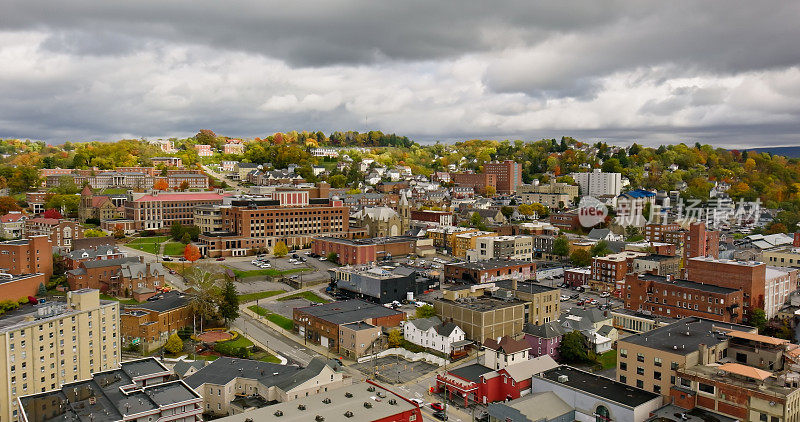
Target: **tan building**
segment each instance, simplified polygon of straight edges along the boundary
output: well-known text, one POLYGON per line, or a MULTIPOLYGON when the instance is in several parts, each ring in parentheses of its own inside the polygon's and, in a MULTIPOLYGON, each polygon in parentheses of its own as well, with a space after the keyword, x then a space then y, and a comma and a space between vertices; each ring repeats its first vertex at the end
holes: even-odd
POLYGON ((561 208, 565 206, 569 206, 579 194, 579 187, 565 183, 553 182, 548 184, 536 185, 523 185, 518 188, 518 194, 521 196, 524 203, 539 203, 550 208, 561 208))
POLYGON ((93 373, 116 368, 120 365, 119 326, 119 303, 115 301, 100 301, 98 290, 84 289, 68 292, 65 302, 54 301, 36 305, 26 305, 0 316, 0 368, 4 368, 0 380, 0 420, 17 421, 19 416, 17 397, 53 390, 64 384, 91 377, 93 373))
POLYGON ((477 239, 483 237, 493 237, 498 235, 494 232, 476 231, 473 232, 458 234, 455 237, 454 247, 452 251, 452 255, 459 258, 466 258, 468 250, 475 249, 477 239))
POLYGON ((785 247, 769 250, 762 251, 762 260, 769 265, 785 267, 789 267, 800 268, 800 248, 794 247, 785 247))
POLYGON ((443 248, 451 250, 455 247, 456 235, 475 232, 479 229, 454 226, 448 226, 444 227, 431 228, 427 230, 427 236, 432 239, 436 248, 443 248))
POLYGON ((525 307, 525 322, 534 325, 540 325, 548 322, 557 320, 561 312, 560 307, 560 289, 529 282, 525 281, 512 280, 498 281, 494 284, 502 290, 511 291, 516 299, 526 302, 525 307))
POLYGON ((345 378, 343 372, 323 357, 315 357, 305 369, 292 365, 283 365, 252 360, 221 357, 186 378, 185 382, 202 396, 204 414, 216 416, 226 416, 235 412, 236 402, 237 398, 250 397, 259 397, 266 404, 271 401, 284 402, 325 393, 330 390, 350 384, 352 378, 345 378))
POLYGON ((634 258, 633 263, 633 273, 642 274, 646 273, 663 276, 670 275, 677 276, 680 270, 681 257, 677 255, 662 255, 654 254, 652 255, 634 258))
POLYGON ((201 233, 205 233, 218 232, 223 230, 222 212, 220 206, 212 205, 200 205, 195 207, 194 208, 194 225, 199 227, 201 233))
POLYGON ((507 336, 515 336, 521 333, 525 320, 526 302, 514 299, 505 300, 496 298, 483 297, 483 292, 478 293, 469 289, 458 291, 450 290, 444 291, 444 298, 432 301, 436 313, 442 320, 449 321, 463 329, 468 339, 478 342, 482 342, 486 339, 507 336), (458 301, 468 297, 472 299, 458 301))
POLYGON ((676 385, 676 371, 685 368, 722 359, 728 347, 728 337, 718 333, 722 330, 736 330, 755 333, 756 328, 735 324, 724 323, 696 317, 687 317, 668 325, 646 332, 629 336, 618 340, 617 347, 617 379, 625 384, 657 393, 665 397, 667 403, 671 385, 676 385))
POLYGON ((339 353, 350 359, 356 359, 368 354, 368 351, 372 351, 372 344, 381 336, 381 328, 365 322, 360 322, 339 325, 339 353))

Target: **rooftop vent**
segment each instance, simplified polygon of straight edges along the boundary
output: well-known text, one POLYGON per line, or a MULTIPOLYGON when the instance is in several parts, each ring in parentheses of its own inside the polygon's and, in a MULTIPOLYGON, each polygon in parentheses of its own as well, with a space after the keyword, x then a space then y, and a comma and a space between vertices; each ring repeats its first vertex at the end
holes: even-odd
POLYGON ((372 408, 372 403, 368 402, 364 402, 363 406, 368 409, 372 408))
POLYGON ((320 422, 324 421, 324 417, 320 415, 316 415, 315 420, 316 422, 320 422))
POLYGON ((375 390, 376 390, 374 386, 371 386, 367 388, 367 391, 371 392, 375 392, 375 390))
POLYGON ((391 399, 387 402, 391 405, 396 405, 397 403, 395 399, 391 399))
POLYGON ((279 410, 274 413, 274 416, 279 417, 283 416, 283 412, 279 410))
POLYGON ((353 396, 353 394, 352 393, 348 391, 348 392, 345 393, 345 397, 350 398, 354 397, 353 396))
POLYGON ((558 382, 563 383, 569 382, 568 381, 569 379, 567 375, 559 375, 558 378, 558 382))
POLYGON ((350 418, 354 416, 353 412, 351 411, 346 411, 344 414, 345 417, 350 418))
POLYGON ((325 404, 329 404, 331 403, 331 399, 330 398, 326 398, 321 401, 325 404))
POLYGON ((302 411, 306 410, 306 406, 302 404, 298 405, 298 410, 300 410, 302 411))

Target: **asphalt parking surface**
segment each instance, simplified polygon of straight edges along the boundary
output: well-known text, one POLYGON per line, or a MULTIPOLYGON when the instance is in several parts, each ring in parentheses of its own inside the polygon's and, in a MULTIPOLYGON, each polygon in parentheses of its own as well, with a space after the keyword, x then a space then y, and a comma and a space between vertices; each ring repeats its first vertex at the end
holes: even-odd
POLYGON ((357 369, 366 375, 371 375, 373 370, 377 370, 377 377, 380 381, 392 384, 401 384, 406 383, 431 372, 439 368, 438 366, 422 361, 411 362, 401 357, 393 356, 386 356, 362 363, 351 365, 351 367, 357 369))

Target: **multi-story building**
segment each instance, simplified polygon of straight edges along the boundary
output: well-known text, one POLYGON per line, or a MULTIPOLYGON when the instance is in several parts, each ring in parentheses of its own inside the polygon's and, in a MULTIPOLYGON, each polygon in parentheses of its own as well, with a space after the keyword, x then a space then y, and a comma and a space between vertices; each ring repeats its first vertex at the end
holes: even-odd
POLYGON ((561 208, 572 205, 579 194, 579 187, 574 185, 570 185, 566 183, 551 181, 551 183, 538 185, 523 185, 518 188, 518 195, 520 195, 524 203, 539 203, 553 209, 561 208))
POLYGON ((27 192, 25 195, 28 208, 32 214, 37 215, 43 213, 45 210, 45 205, 49 192, 27 192))
POLYGON ((475 192, 485 193, 487 187, 491 187, 497 190, 497 174, 462 172, 460 173, 450 173, 451 180, 459 187, 465 187, 474 189, 475 192))
POLYGON ((686 261, 687 278, 692 281, 743 290, 743 304, 742 315, 746 320, 754 308, 759 308, 764 310, 769 320, 776 315, 790 294, 797 286, 797 270, 783 267, 771 267, 762 262, 754 261, 738 261, 705 257, 695 257, 686 261))
POLYGON ((148 193, 132 193, 131 198, 125 204, 125 213, 126 219, 133 221, 135 230, 146 230, 165 231, 169 229, 173 223, 177 222, 184 225, 192 225, 194 221, 194 207, 200 205, 222 204, 224 195, 220 192, 166 192, 152 191, 148 193))
POLYGON ((45 275, 46 281, 53 275, 53 255, 52 251, 53 245, 49 237, 45 235, 36 235, 22 239, 0 242, 0 271, 13 275, 34 274, 41 273, 45 275))
POLYGON ((159 146, 162 152, 167 153, 176 153, 177 151, 174 146, 174 142, 169 140, 150 140, 149 143, 159 146))
POLYGON ((223 230, 222 211, 219 205, 199 205, 194 207, 193 211, 194 213, 194 225, 199 228, 201 233, 205 233, 218 232, 223 230))
POLYGON ((497 236, 497 233, 485 231, 475 231, 455 235, 455 240, 454 247, 452 251, 453 256, 464 259, 466 256, 468 251, 475 248, 477 239, 481 237, 490 237, 497 236))
POLYGON ((421 210, 412 210, 410 213, 410 217, 412 221, 431 223, 438 226, 453 226, 453 213, 449 211, 421 210))
POLYGON ((426 235, 433 240, 434 247, 441 248, 451 251, 455 248, 456 239, 456 235, 479 231, 478 229, 465 227, 452 226, 431 228, 426 231, 426 235))
POLYGON ((160 165, 163 165, 167 167, 171 167, 182 168, 183 166, 182 158, 178 157, 160 156, 162 157, 152 157, 151 159, 152 165, 156 167, 160 165))
POLYGON ((499 289, 498 294, 511 294, 513 297, 526 303, 525 308, 524 320, 526 324, 538 325, 554 321, 560 316, 560 291, 558 288, 546 286, 528 281, 518 281, 514 279, 494 282, 494 285, 499 289))
POLYGON ((242 144, 230 143, 223 146, 223 153, 226 154, 243 154, 244 150, 244 145, 242 144))
POLYGON ((83 289, 68 292, 65 301, 56 300, 34 305, 26 304, 0 316, 0 367, 4 368, 0 380, 0 408, 2 420, 19 421, 21 410, 16 399, 23 396, 53 390, 67 383, 90 377, 92 373, 116 368, 120 363, 120 350, 118 332, 119 303, 115 301, 100 301, 98 290, 83 289))
POLYGON ((344 356, 354 360, 364 356, 370 352, 375 352, 375 342, 381 338, 382 328, 362 321, 356 322, 345 324, 339 326, 339 353, 344 356))
POLYGON ((194 145, 195 149, 200 157, 209 157, 213 155, 212 147, 210 145, 198 144, 194 145))
POLYGON ((567 329, 554 320, 546 323, 537 325, 531 324, 525 324, 523 329, 524 335, 524 340, 527 341, 531 348, 529 356, 534 357, 548 355, 554 359, 559 359, 559 347, 564 334, 568 333, 567 329))
POLYGON ((53 246, 67 251, 72 249, 72 244, 73 240, 83 238, 83 228, 79 222, 72 220, 39 217, 26 220, 25 225, 25 235, 29 237, 33 236, 44 235, 49 237, 53 246))
POLYGON ((581 195, 597 196, 612 196, 616 197, 620 194, 622 185, 621 173, 604 173, 599 169, 595 169, 591 172, 581 173, 571 173, 570 175, 580 188, 581 195))
POLYGON ((470 343, 465 337, 464 331, 456 325, 451 322, 443 322, 436 316, 428 318, 418 318, 407 321, 402 324, 404 338, 414 344, 448 355, 457 349, 461 348, 470 343))
POLYGON ((590 282, 590 286, 595 289, 601 291, 609 291, 622 289, 624 285, 625 275, 633 271, 633 260, 642 257, 649 255, 643 252, 624 251, 619 253, 607 255, 603 257, 599 256, 593 258, 591 267, 592 271, 590 282))
POLYGON ((565 230, 574 231, 578 230, 582 227, 579 218, 578 212, 573 210, 574 211, 568 211, 551 213, 549 217, 549 221, 551 225, 561 230, 565 230))
POLYGON ((399 236, 395 237, 388 237, 357 239, 348 239, 332 237, 318 237, 313 240, 311 248, 312 252, 321 256, 326 256, 331 253, 336 253, 338 257, 338 262, 343 265, 365 265, 397 257, 408 256, 415 252, 417 241, 414 237, 399 236))
POLYGON ((479 237, 475 238, 475 248, 467 251, 466 255, 467 261, 482 261, 496 259, 504 259, 522 261, 533 261, 533 237, 525 235, 517 235, 515 236, 501 236, 479 237))
POLYGON ((677 276, 680 271, 681 256, 671 255, 652 254, 642 257, 634 258, 633 263, 633 272, 638 274, 649 273, 664 276, 668 275, 677 276))
POLYGON ((339 350, 339 340, 340 326, 357 322, 365 322, 372 325, 390 328, 399 326, 405 319, 405 312, 397 311, 377 304, 355 299, 293 309, 294 328, 300 336, 313 343, 326 347, 335 352, 339 350))
POLYGON ((416 286, 417 271, 409 267, 399 267, 392 270, 388 270, 378 267, 348 267, 336 267, 329 270, 331 277, 331 284, 348 296, 382 304, 390 303, 406 299, 408 292, 421 293, 416 286))
POLYGON ((444 320, 450 321, 464 330, 467 338, 476 342, 481 343, 488 338, 495 338, 505 336, 515 336, 521 333, 525 319, 525 310, 526 302, 507 297, 503 299, 479 296, 469 296, 473 298, 465 301, 459 299, 466 297, 463 292, 445 291, 444 298, 434 300, 433 305, 437 315, 444 320))
POLYGON ((209 186, 209 177, 203 174, 189 173, 180 173, 170 172, 166 177, 155 177, 153 180, 154 185, 162 180, 165 181, 170 190, 184 189, 207 189, 209 186))
POLYGON ((27 216, 19 211, 11 211, 0 217, 0 237, 10 239, 20 238, 24 233, 25 223, 27 216))
POLYGON ((483 342, 483 346, 486 351, 483 356, 483 362, 484 366, 497 370, 505 368, 511 365, 529 360, 530 345, 525 340, 517 340, 510 336, 505 336, 498 338, 486 338, 483 342))
POLYGON ((741 305, 743 300, 743 294, 741 290, 678 279, 670 275, 664 276, 648 274, 629 274, 626 278, 624 297, 625 301, 625 308, 633 311, 649 313, 653 315, 679 318, 694 316, 725 322, 740 323, 742 319, 741 305))
POLYGON ((592 269, 590 266, 585 268, 570 268, 564 270, 564 283, 571 287, 583 286, 586 285, 588 286, 591 279, 592 269))
POLYGON ((672 318, 664 317, 628 310, 624 308, 614 308, 611 312, 613 327, 619 331, 623 331, 629 333, 639 333, 646 332, 677 321, 677 318, 672 318))
POLYGON ((153 262, 149 263, 141 262, 139 257, 127 257, 112 259, 81 262, 76 269, 67 271, 67 280, 72 290, 86 288, 97 289, 121 297, 132 297, 143 300, 155 293, 155 290, 164 286, 167 270, 159 263, 153 262))
POLYGON ((154 358, 124 362, 120 368, 92 374, 91 378, 65 384, 57 389, 20 398, 21 409, 19 420, 23 422, 66 421, 76 421, 80 420, 114 422, 153 420, 168 420, 190 422, 202 420, 202 400, 199 394, 181 380, 169 381, 171 372, 154 358))
POLYGON ((792 246, 793 247, 781 247, 779 248, 766 250, 762 252, 762 259, 769 265, 787 267, 800 268, 800 248, 792 246))
POLYGON ((66 254, 63 258, 67 268, 72 269, 79 268, 81 262, 115 259, 123 258, 127 256, 127 254, 114 245, 102 245, 84 249, 78 249, 66 254))
POLYGON ((206 249, 209 256, 242 256, 247 255, 258 249, 272 249, 279 240, 290 246, 303 246, 311 244, 315 237, 346 237, 349 229, 349 207, 344 206, 340 200, 331 200, 326 198, 308 199, 308 192, 276 192, 274 199, 264 198, 238 198, 231 200, 229 205, 221 207, 222 232, 203 233, 198 242, 206 249))
POLYGON ((489 283, 502 280, 519 279, 526 280, 535 278, 536 268, 536 264, 531 262, 525 261, 503 260, 494 259, 492 260, 473 262, 460 262, 445 264, 444 269, 445 279, 475 284, 489 283))
POLYGON ((293 365, 284 365, 253 360, 221 357, 192 374, 185 379, 186 384, 197 391, 202 398, 203 413, 209 416, 225 416, 236 413, 237 401, 247 398, 259 398, 264 405, 276 402, 287 402, 310 396, 317 396, 333 389, 350 384, 350 378, 344 378, 342 371, 322 357, 316 357, 304 368, 293 365))
POLYGON ((695 257, 708 257, 719 258, 719 245, 720 231, 711 231, 706 229, 705 223, 701 222, 697 222, 691 224, 689 229, 685 236, 684 245, 684 261, 688 260, 695 257))
POLYGON ((720 331, 740 331, 756 334, 756 328, 735 324, 727 323, 695 317, 687 317, 671 324, 648 331, 619 339, 617 343, 617 379, 622 383, 663 395, 666 401, 672 386, 677 385, 676 372, 681 369, 694 366, 701 362, 715 361, 725 357, 729 338, 720 331))
POLYGON ((121 327, 120 331, 121 339, 124 344, 135 342, 140 345, 146 351, 153 350, 164 345, 170 335, 185 327, 190 327, 193 322, 193 314, 189 306, 189 301, 182 292, 171 291, 162 294, 158 299, 148 301, 135 305, 126 306, 120 316, 121 327))
POLYGON ((484 164, 484 173, 496 176, 496 188, 498 194, 513 194, 517 192, 517 188, 522 184, 522 170, 521 165, 514 161, 510 160, 500 162, 496 161, 489 162, 484 164))
POLYGON ((649 223, 644 226, 644 237, 647 242, 668 242, 666 233, 678 231, 680 227, 677 223, 658 222, 660 223, 649 223))

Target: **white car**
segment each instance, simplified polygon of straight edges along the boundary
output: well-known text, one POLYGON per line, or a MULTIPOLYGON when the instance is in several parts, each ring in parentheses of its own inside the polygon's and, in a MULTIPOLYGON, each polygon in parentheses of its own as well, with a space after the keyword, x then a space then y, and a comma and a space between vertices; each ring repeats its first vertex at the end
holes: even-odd
POLYGON ((409 400, 414 403, 417 404, 418 407, 423 407, 424 405, 424 401, 420 399, 414 398, 410 398, 409 400))
POLYGON ((568 301, 570 299, 569 296, 563 295, 561 295, 560 298, 561 301, 568 301))
POLYGON ((288 262, 293 264, 297 262, 298 261, 292 258, 291 257, 288 261, 288 262))
POLYGON ((420 301, 418 301, 415 303, 416 307, 420 307, 428 305, 427 303, 420 301))
POLYGON ((610 293, 608 292, 602 292, 600 295, 601 299, 602 298, 610 297, 610 293))
POLYGON ((292 264, 297 265, 301 265, 304 263, 302 262, 298 260, 297 260, 292 264))
POLYGON ((321 261, 325 261, 328 259, 324 256, 323 256, 318 259, 321 261))

